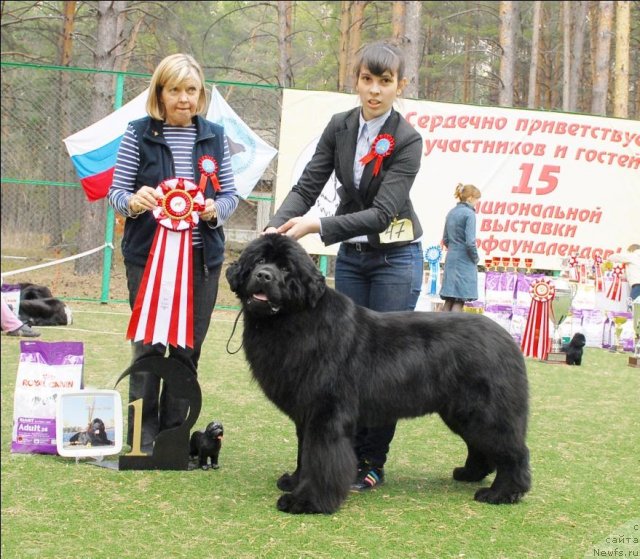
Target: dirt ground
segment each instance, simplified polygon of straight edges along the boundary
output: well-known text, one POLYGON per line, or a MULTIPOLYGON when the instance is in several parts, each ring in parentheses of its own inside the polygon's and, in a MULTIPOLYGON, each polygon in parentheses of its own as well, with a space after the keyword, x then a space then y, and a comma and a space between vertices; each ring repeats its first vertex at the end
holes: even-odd
MULTIPOLYGON (((64 300, 86 300, 100 302, 123 302, 128 301, 128 295, 124 265, 118 251, 114 251, 112 269, 108 283, 107 299, 103 301, 102 266, 98 268, 96 273, 85 275, 75 274, 73 261, 52 265, 34 270, 22 272, 12 275, 2 277, 2 284, 14 284, 26 282, 45 285, 51 289, 53 295, 64 300)), ((56 258, 22 257, 6 257, 3 249, 2 273, 25 269, 53 262, 56 258)), ((217 306, 228 307, 238 307, 237 297, 229 290, 228 283, 225 278, 226 265, 237 257, 237 253, 230 253, 226 258, 219 284, 219 292, 217 306)))

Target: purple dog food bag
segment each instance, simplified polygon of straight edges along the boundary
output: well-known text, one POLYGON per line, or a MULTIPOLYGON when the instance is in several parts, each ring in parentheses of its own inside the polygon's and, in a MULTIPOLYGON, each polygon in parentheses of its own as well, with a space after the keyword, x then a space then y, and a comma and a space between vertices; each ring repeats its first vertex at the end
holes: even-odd
POLYGON ((83 369, 84 359, 82 342, 60 342, 20 341, 20 354, 14 398, 14 409, 11 452, 17 453, 57 454, 56 427, 57 398, 60 393, 66 391, 76 391, 83 388, 83 369))

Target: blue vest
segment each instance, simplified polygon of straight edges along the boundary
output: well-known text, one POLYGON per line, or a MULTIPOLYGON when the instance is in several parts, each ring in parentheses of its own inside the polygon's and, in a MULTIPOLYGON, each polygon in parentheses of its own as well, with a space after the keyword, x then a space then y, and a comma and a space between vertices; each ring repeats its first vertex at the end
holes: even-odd
MULTIPOLYGON (((164 180, 175 177, 175 167, 171 151, 163 136, 163 122, 147 117, 129 123, 135 130, 138 141, 140 162, 136 178, 136 191, 143 185, 155 187, 164 180)), ((125 262, 145 266, 158 225, 151 212, 146 212, 137 218, 127 218, 121 247, 125 262)), ((200 176, 198 161, 204 155, 213 156, 220 166, 224 153, 224 128, 197 115, 195 122, 197 131, 193 154, 194 183, 199 184, 200 176)), ((214 229, 201 220, 197 226, 203 239, 204 261, 209 269, 222 264, 224 257, 224 234, 222 226, 214 229)), ((204 194, 208 198, 215 199, 215 191, 209 179, 204 194)))

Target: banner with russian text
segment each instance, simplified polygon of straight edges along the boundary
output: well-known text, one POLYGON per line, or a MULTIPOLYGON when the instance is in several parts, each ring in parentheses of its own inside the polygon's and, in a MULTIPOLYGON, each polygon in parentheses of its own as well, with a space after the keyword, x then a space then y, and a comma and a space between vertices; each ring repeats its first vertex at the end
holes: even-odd
MULTIPOLYGON (((572 255, 589 260, 625 249, 630 244, 638 241, 638 228, 636 216, 640 215, 640 121, 575 114, 407 100, 401 100, 395 107, 423 137, 423 154, 421 168, 412 189, 412 199, 424 230, 423 241, 424 246, 439 244, 447 212, 455 205, 454 190, 458 182, 475 184, 482 192, 477 218, 477 236, 481 260, 495 256, 530 258, 534 269, 560 269, 572 255)), ((358 101, 355 95, 284 89, 275 207, 279 206, 313 154, 321 133, 333 114, 357 106, 358 101)), ((339 186, 334 174, 327 183, 319 200, 309 212, 320 216, 333 214, 338 202, 336 190, 339 186)), ((317 234, 302 240, 305 247, 314 254, 336 254, 337 244, 326 248, 317 234)))

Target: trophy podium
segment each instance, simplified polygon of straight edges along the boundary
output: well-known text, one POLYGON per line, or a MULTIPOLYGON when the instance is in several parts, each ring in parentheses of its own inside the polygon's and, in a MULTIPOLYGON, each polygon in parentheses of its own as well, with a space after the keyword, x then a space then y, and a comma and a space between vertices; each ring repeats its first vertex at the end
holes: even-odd
POLYGON ((628 358, 628 365, 636 368, 640 368, 640 296, 632 302, 632 308, 633 324, 635 336, 634 354, 628 358))
POLYGON ((553 331, 551 349, 544 361, 550 363, 566 363, 566 355, 562 350, 562 339, 559 329, 560 326, 568 316, 572 302, 577 292, 577 284, 574 282, 569 282, 562 280, 554 280, 555 288, 555 295, 550 303, 551 309, 550 317, 553 324, 553 331))

